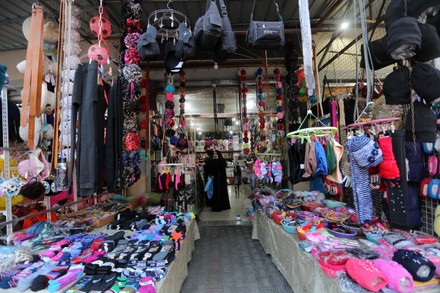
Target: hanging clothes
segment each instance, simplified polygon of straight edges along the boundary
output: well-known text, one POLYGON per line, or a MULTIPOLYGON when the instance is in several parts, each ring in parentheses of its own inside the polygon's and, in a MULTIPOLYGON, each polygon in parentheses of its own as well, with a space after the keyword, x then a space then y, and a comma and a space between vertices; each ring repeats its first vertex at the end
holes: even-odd
POLYGON ((346 146, 350 159, 353 194, 354 200, 358 221, 361 224, 367 223, 372 219, 373 213, 373 206, 368 169, 376 166, 383 161, 383 155, 378 143, 372 140, 363 134, 352 139, 347 142, 346 146))
POLYGON ((121 186, 123 166, 122 152, 123 148, 122 144, 123 136, 123 125, 122 102, 122 94, 120 78, 118 78, 114 83, 110 90, 109 96, 108 113, 106 129, 105 148, 106 159, 105 160, 105 170, 107 187, 109 192, 113 193, 121 191, 121 186))
POLYGON ((308 178, 312 177, 315 173, 315 172, 317 165, 316 155, 315 150, 315 146, 314 142, 308 142, 306 143, 305 154, 305 158, 304 163, 305 167, 305 171, 302 177, 304 178, 308 178))
POLYGON ((314 174, 315 176, 322 175, 327 175, 328 173, 328 166, 326 158, 326 154, 321 142, 315 140, 314 144, 315 148, 316 162, 316 168, 314 174))
MULTIPOLYGON (((336 141, 332 139, 331 144, 331 145, 334 155, 335 153, 335 158, 336 166, 334 169, 326 178, 327 179, 337 183, 341 184, 343 180, 342 175, 340 169, 340 162, 344 152, 344 147, 336 141)), ((327 148, 329 147, 327 144, 327 148)))
POLYGON ((305 164, 304 166, 305 158, 306 144, 298 140, 293 144, 290 147, 288 151, 288 157, 290 162, 289 167, 289 179, 292 184, 296 184, 302 181, 302 178, 305 171, 305 164))

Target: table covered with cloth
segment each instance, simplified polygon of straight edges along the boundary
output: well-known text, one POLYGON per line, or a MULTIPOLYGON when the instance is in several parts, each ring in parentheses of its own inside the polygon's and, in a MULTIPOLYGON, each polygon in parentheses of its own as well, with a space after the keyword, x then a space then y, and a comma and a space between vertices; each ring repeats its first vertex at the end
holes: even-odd
POLYGON ((307 253, 301 249, 298 245, 300 241, 296 235, 285 232, 281 225, 276 224, 273 220, 260 212, 256 212, 254 216, 253 223, 252 239, 259 240, 266 253, 271 255, 272 261, 284 277, 295 293, 321 293, 325 292, 338 293, 343 291, 340 288, 338 279, 329 277, 322 271, 318 262, 313 258, 311 254, 307 253))
MULTIPOLYGON (((156 293, 180 293, 184 281, 188 274, 188 264, 192 257, 192 253, 195 248, 195 240, 201 239, 198 226, 196 220, 192 218, 187 224, 187 228, 185 238, 182 242, 180 249, 176 254, 175 258, 168 267, 167 275, 160 281, 156 283, 156 293)), ((0 289, 0 292, 9 293, 34 293, 29 289, 23 292, 15 288, 10 289, 0 289)), ((93 230, 93 233, 100 233, 113 234, 119 231, 114 230, 109 230, 104 227, 93 230)), ((63 292, 74 286, 75 282, 59 291, 59 292, 63 292)), ((133 231, 125 230, 121 230, 126 232, 125 236, 129 236, 133 234, 133 231)), ((37 292, 45 293, 50 292, 46 289, 37 292)))

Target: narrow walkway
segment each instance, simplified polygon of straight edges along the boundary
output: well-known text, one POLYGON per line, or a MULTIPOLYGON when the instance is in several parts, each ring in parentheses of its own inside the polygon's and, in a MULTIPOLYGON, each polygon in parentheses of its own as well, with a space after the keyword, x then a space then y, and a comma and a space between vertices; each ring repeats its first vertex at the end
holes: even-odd
POLYGON ((251 239, 252 225, 218 226, 212 226, 200 225, 200 229, 201 239, 196 242, 195 249, 193 253, 192 260, 189 265, 189 274, 180 293, 288 293, 292 292, 291 288, 272 262, 270 256, 266 254, 258 241, 251 239))

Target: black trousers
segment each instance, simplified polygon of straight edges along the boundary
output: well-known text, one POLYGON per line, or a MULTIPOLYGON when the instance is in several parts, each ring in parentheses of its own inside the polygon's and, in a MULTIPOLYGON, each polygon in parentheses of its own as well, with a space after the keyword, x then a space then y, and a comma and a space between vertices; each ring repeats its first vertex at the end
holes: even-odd
POLYGON ((83 196, 90 195, 94 193, 96 189, 97 167, 97 122, 98 86, 97 82, 98 72, 98 64, 96 61, 80 64, 76 71, 72 99, 71 141, 75 142, 77 132, 77 137, 76 144, 72 142, 71 159, 73 163, 76 155, 76 164, 78 188, 78 195, 83 196), (75 128, 78 121, 78 129, 75 128))

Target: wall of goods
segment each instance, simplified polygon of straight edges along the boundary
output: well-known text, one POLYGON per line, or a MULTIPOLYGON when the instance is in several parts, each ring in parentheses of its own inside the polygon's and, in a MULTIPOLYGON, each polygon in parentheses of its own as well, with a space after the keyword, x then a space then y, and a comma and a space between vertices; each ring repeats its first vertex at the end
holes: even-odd
MULTIPOLYGON (((318 292, 331 287, 344 292, 378 291, 386 287, 401 293, 416 289, 438 289, 440 272, 440 245, 436 236, 440 236, 439 178, 440 127, 440 88, 431 86, 440 83, 440 24, 436 15, 440 5, 427 0, 402 6, 400 1, 392 1, 385 13, 386 37, 368 42, 368 32, 364 30, 359 68, 362 78, 357 77, 353 87, 331 87, 326 78, 321 86, 312 51, 312 39, 307 1, 300 0, 302 55, 301 64, 292 42, 285 39, 282 17, 274 0, 279 22, 272 22, 273 34, 259 31, 252 21, 245 43, 256 50, 285 50, 285 65, 278 67, 237 67, 235 115, 224 117, 213 90, 215 124, 222 120, 222 130, 198 131, 190 126, 188 76, 183 69, 186 61, 194 57, 196 49, 211 53, 213 61, 222 64, 237 52, 237 43, 224 3, 209 2, 206 12, 192 27, 186 15, 169 7, 148 13, 142 10, 142 0, 122 2, 119 53, 113 57, 106 40, 112 35, 111 22, 106 18, 102 0, 88 26, 96 38, 85 53, 81 46, 82 11, 73 1, 61 0, 59 24, 47 20, 42 7, 36 4, 22 28, 28 42, 26 60, 17 65, 24 79, 21 108, 7 99, 11 88, 6 66, 0 65, 2 132, 0 164, 0 206, 3 210, 0 253, 0 287, 4 292, 45 291, 179 292, 187 272, 186 267, 199 234, 195 217, 205 202, 203 166, 206 146, 221 151, 228 162, 227 183, 236 184, 237 167, 245 183, 249 183, 251 204, 242 213, 254 221, 253 234, 271 254, 277 266, 295 292, 318 292), (318 279, 313 288, 305 288, 287 268, 296 263, 292 256, 316 261, 307 263, 318 279), (150 79, 149 62, 157 59, 165 55, 163 85, 150 79), (393 65, 393 71, 380 82, 373 71, 393 65), (277 254, 283 245, 294 250, 287 256, 277 254), (116 60, 119 68, 114 70, 110 60, 116 60), (146 192, 135 192, 140 184, 146 192), (217 16, 222 25, 211 22, 217 16), (276 234, 279 241, 270 241, 276 234)), ((367 23, 361 9, 360 23, 367 23)))

